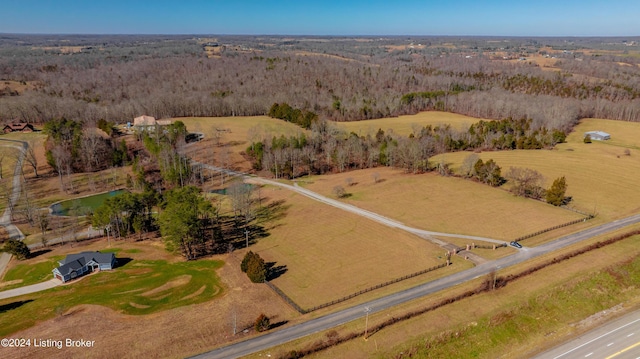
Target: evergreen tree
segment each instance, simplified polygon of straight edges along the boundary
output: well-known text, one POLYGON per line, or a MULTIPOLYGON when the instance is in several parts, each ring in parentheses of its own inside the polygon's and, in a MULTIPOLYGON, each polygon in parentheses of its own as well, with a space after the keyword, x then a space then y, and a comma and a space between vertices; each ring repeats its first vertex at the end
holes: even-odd
POLYGON ((555 206, 559 206, 565 203, 565 195, 567 187, 566 180, 564 176, 560 177, 555 180, 552 185, 546 193, 546 202, 555 206))
POLYGON ((3 251, 11 254, 15 256, 20 260, 28 258, 31 254, 30 250, 24 242, 14 239, 9 239, 4 246, 3 251))

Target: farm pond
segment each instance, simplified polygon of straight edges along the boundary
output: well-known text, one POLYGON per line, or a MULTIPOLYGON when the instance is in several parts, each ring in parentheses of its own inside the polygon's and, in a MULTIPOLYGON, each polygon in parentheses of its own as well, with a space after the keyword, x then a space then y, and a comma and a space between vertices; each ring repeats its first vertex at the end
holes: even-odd
POLYGON ((78 216, 85 215, 90 212, 92 212, 101 205, 102 205, 107 198, 113 197, 119 194, 127 192, 125 189, 119 189, 94 195, 71 199, 58 202, 51 205, 50 207, 52 215, 63 216, 78 216))

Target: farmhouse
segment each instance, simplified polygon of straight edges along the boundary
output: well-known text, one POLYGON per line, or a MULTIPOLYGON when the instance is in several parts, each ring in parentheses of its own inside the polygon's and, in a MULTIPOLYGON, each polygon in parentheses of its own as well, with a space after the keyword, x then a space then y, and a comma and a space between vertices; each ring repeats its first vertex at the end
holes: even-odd
POLYGON ((60 266, 54 269, 53 272, 54 278, 60 279, 63 283, 84 275, 93 271, 112 270, 116 263, 115 253, 103 253, 95 251, 96 252, 85 252, 67 255, 64 260, 59 261, 60 266))
POLYGON ((144 115, 134 118, 133 126, 136 130, 147 131, 152 130, 156 128, 156 126, 167 126, 171 124, 173 120, 157 120, 151 116, 144 115))
POLYGON ((607 133, 602 131, 587 131, 589 132, 585 132, 584 137, 589 136, 592 140, 596 140, 600 141, 605 140, 609 140, 610 138, 610 134, 607 133))
POLYGON ((31 124, 27 123, 10 123, 12 124, 7 124, 3 129, 4 134, 5 133, 16 132, 33 132, 34 128, 31 124))

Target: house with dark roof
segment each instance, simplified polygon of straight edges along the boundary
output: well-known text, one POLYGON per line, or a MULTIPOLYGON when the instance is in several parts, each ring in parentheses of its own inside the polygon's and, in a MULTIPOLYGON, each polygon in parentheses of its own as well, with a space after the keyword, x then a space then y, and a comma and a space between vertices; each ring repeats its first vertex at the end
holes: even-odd
POLYGON ((114 253, 102 253, 97 251, 91 252, 88 251, 79 253, 67 255, 64 260, 59 261, 60 266, 54 269, 53 272, 54 277, 64 282, 77 278, 94 271, 111 270, 116 266, 116 258, 114 253))
POLYGON ((4 133, 17 132, 33 132, 34 128, 31 124, 27 123, 11 123, 4 126, 3 131, 4 133))

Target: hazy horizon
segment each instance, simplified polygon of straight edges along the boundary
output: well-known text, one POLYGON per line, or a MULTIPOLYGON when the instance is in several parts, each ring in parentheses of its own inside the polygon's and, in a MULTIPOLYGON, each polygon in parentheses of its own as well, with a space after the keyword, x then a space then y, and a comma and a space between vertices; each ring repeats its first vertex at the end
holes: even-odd
POLYGON ((409 0, 399 3, 384 1, 355 1, 343 2, 334 0, 307 2, 280 0, 268 2, 253 0, 237 2, 186 0, 177 4, 166 1, 125 1, 121 0, 88 2, 69 0, 52 1, 42 0, 25 0, 3 4, 3 10, 0 14, 0 33, 34 35, 199 35, 313 36, 444 36, 511 37, 629 37, 640 36, 640 22, 636 20, 640 9, 640 2, 626 0, 607 2, 593 0, 577 1, 555 1, 543 0, 533 3, 494 0, 483 2, 464 0, 450 2, 409 0))

